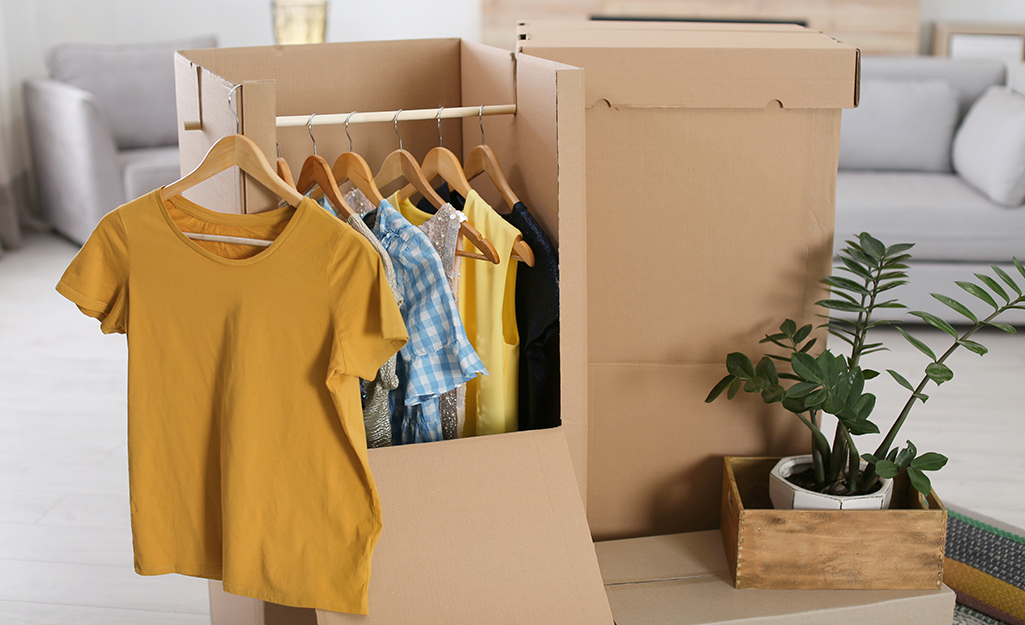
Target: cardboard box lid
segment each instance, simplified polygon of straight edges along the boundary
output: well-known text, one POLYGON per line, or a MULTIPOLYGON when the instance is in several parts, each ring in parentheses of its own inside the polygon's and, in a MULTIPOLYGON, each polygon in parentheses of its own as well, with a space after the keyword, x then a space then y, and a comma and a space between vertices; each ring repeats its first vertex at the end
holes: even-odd
POLYGON ((587 105, 603 100, 616 107, 759 108, 771 105, 786 108, 849 108, 857 106, 860 58, 858 50, 815 31, 789 25, 759 25, 662 23, 655 25, 632 22, 575 22, 543 21, 520 24, 518 45, 521 52, 585 68, 587 105))
POLYGON ((878 623, 927 624, 950 622, 954 604, 954 593, 947 587, 934 591, 865 591, 739 590, 733 587, 719 530, 602 542, 594 544, 616 625, 705 625, 740 622, 764 625, 839 623, 878 623))
POLYGON ((358 616, 318 611, 320 625, 361 624, 495 624, 546 623, 593 625, 612 621, 565 438, 560 428, 551 429, 370 450, 370 462, 382 503, 385 528, 375 551, 369 592, 370 616, 358 616))

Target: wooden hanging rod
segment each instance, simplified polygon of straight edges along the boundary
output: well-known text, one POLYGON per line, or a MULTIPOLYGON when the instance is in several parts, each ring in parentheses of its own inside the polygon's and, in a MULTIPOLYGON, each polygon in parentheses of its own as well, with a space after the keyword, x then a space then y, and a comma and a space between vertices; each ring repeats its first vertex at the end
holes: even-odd
MULTIPOLYGON (((439 108, 393 111, 357 112, 351 114, 316 114, 313 119, 312 126, 345 124, 347 117, 350 124, 381 122, 394 122, 398 113, 398 121, 433 120, 437 119, 439 108)), ((515 114, 517 107, 514 103, 505 105, 485 105, 482 110, 480 106, 458 107, 445 107, 441 109, 441 119, 476 117, 481 114, 485 116, 511 114, 515 114)), ((306 126, 310 121, 310 115, 276 116, 276 124, 277 128, 306 126)))

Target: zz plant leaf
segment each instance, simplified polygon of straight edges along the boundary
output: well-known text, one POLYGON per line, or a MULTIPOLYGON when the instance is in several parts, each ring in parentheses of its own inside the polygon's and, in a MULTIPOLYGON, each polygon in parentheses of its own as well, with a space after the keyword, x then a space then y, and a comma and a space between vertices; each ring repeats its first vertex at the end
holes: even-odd
POLYGON ((910 395, 873 453, 859 453, 856 437, 881 430, 870 418, 876 406, 875 396, 865 392, 864 382, 879 375, 877 370, 861 369, 861 357, 886 349, 881 343, 867 341, 868 330, 885 322, 872 319, 879 309, 906 308, 898 299, 884 299, 881 295, 905 285, 912 243, 900 243, 888 246, 864 232, 838 252, 836 270, 842 273, 823 279, 832 296, 816 303, 826 312, 827 321, 820 327, 844 343, 845 355, 821 349, 821 341, 811 324, 800 325, 793 319, 784 320, 776 333, 767 334, 760 342, 781 353, 766 353, 756 360, 738 351, 726 356, 727 374, 712 389, 704 401, 713 402, 724 393, 731 400, 741 391, 759 394, 765 403, 779 403, 812 431, 815 488, 837 494, 863 494, 876 486, 879 477, 892 478, 905 471, 912 485, 924 495, 931 493, 931 481, 925 473, 942 469, 948 458, 936 452, 920 454, 910 440, 903 449, 893 444, 915 403, 930 398, 923 392, 929 381, 939 385, 953 380, 953 372, 945 361, 960 347, 984 356, 988 349, 971 338, 981 327, 992 326, 1013 334, 1017 329, 995 319, 1008 310, 1025 308, 1025 266, 1016 258, 1011 259, 1018 276, 993 265, 993 275, 974 274, 981 284, 956 280, 955 285, 995 310, 982 318, 958 300, 943 294, 932 293, 932 297, 971 324, 960 330, 931 312, 911 311, 911 315, 950 336, 953 342, 945 351, 937 352, 897 324, 897 329, 908 342, 930 359, 916 385, 892 368, 885 371, 910 395), (818 424, 824 412, 838 417, 832 447, 818 424), (844 314, 828 318, 829 310, 844 314), (858 460, 865 460, 865 469, 860 468, 858 460), (777 362, 786 365, 777 371, 777 362))

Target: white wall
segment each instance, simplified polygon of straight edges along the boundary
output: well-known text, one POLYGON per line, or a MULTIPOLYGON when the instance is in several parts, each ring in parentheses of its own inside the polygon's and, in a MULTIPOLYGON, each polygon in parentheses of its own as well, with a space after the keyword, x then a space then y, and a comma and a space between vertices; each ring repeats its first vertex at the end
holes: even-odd
MULTIPOLYGON (((45 74, 45 53, 54 45, 67 42, 118 44, 170 40, 214 33, 223 47, 273 45, 271 0, 0 0, 0 142, 0 180, 4 181, 24 170, 29 160, 23 121, 21 85, 26 77, 45 74)), ((480 40, 481 0, 329 0, 327 40, 332 42, 366 40, 447 37, 460 37, 474 41, 480 40)))
MULTIPOLYGON (((128 43, 172 39, 212 33, 217 35, 222 46, 268 45, 273 43, 271 0, 2 0, 5 31, 4 46, 17 50, 23 66, 43 71, 42 59, 47 49, 61 42, 128 43)), ((476 41, 480 35, 480 0, 445 0, 430 2, 419 0, 329 0, 328 41, 342 41, 439 37, 461 37, 476 41)))

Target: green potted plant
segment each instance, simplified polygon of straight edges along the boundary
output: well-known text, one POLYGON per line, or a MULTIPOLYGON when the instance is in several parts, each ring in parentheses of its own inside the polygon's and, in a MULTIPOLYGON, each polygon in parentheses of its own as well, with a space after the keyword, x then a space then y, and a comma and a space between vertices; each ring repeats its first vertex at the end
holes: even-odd
MULTIPOLYGON (((885 508, 889 502, 892 479, 903 473, 925 498, 933 490, 926 472, 942 469, 948 458, 936 452, 919 453, 914 443, 896 444, 899 433, 916 402, 928 400, 925 392, 930 383, 943 384, 954 376, 946 361, 961 346, 983 356, 988 349, 971 338, 983 327, 992 326, 1013 333, 1016 328, 995 320, 1009 309, 1025 309, 1025 296, 1019 283, 999 267, 993 266, 994 276, 976 274, 979 282, 956 281, 957 286, 993 309, 982 319, 955 299, 937 293, 932 296, 965 318, 968 327, 960 331, 933 314, 916 310, 910 314, 953 337, 950 346, 939 354, 895 323, 897 330, 930 360, 917 385, 890 368, 886 372, 911 394, 873 453, 860 453, 856 437, 881 431, 871 419, 876 397, 865 391, 865 382, 879 375, 878 371, 862 367, 862 356, 885 349, 882 344, 869 342, 869 329, 888 322, 874 319, 872 314, 882 308, 907 308, 896 299, 888 299, 891 290, 907 283, 906 264, 912 244, 904 243, 888 246, 864 232, 855 240, 849 241, 839 256, 841 274, 824 278, 833 298, 817 302, 822 308, 846 314, 826 321, 828 332, 848 345, 844 354, 827 349, 816 352, 812 324, 800 325, 789 318, 760 342, 775 346, 782 352, 763 355, 757 362, 739 351, 726 356, 727 374, 711 391, 705 401, 710 403, 724 393, 731 400, 741 391, 759 394, 765 403, 779 403, 809 428, 813 437, 810 455, 781 459, 770 478, 770 495, 776 508, 885 508), (821 429, 821 415, 834 415, 837 424, 831 441, 821 429)), ((1014 264, 1025 279, 1025 267, 1015 258, 1014 264)))

